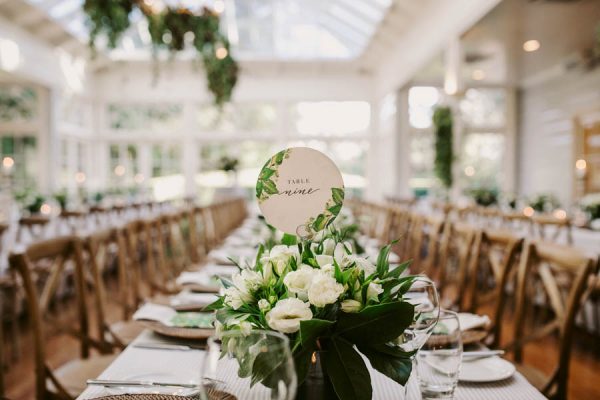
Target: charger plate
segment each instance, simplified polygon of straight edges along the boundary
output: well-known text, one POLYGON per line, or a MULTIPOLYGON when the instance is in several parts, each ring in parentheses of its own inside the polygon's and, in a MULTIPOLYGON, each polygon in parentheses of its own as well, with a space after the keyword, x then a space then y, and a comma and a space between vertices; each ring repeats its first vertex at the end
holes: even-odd
POLYGON ((200 340, 204 340, 214 335, 215 329, 197 328, 191 328, 177 327, 167 326, 159 322, 151 321, 144 321, 143 324, 149 329, 156 333, 164 336, 183 339, 200 340))
MULTIPOLYGON (((199 397, 197 396, 181 396, 162 394, 123 394, 121 395, 112 395, 100 397, 91 400, 180 400, 184 398, 194 399, 199 397)), ((215 390, 208 390, 208 396, 209 400, 238 400, 235 396, 229 393, 221 391, 215 390)))

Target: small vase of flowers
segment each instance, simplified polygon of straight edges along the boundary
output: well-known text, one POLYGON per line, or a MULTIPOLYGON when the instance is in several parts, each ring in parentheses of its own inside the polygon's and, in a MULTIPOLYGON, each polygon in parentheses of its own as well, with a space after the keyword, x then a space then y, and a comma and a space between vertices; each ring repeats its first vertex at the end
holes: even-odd
MULTIPOLYGON (((208 308, 216 311, 216 333, 232 330, 250 332, 255 329, 279 331, 289 337, 299 383, 298 398, 337 398, 342 400, 369 399, 373 396, 368 365, 404 386, 410 374, 412 353, 404 351, 393 343, 399 343, 405 330, 413 321, 415 307, 402 298, 416 278, 405 274, 408 262, 392 268, 389 262, 390 244, 382 248, 375 262, 356 253, 352 241, 331 226, 325 234, 315 235, 318 239, 299 241, 295 236, 284 235, 281 243, 270 248, 260 245, 255 260, 249 265, 239 266, 239 272, 233 275, 231 280, 223 279, 224 294, 208 308)), ((259 368, 248 367, 245 359, 245 369, 240 365, 239 375, 268 386, 271 379, 259 368)))

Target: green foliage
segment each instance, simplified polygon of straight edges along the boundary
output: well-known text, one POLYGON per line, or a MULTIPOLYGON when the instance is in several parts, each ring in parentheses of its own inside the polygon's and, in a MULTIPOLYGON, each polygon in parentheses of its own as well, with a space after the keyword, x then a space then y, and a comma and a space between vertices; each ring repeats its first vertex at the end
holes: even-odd
POLYGON ((213 93, 215 104, 220 106, 229 101, 237 81, 239 70, 237 62, 232 58, 227 38, 220 33, 219 26, 219 16, 207 8, 203 8, 201 12, 197 14, 184 7, 166 7, 163 11, 157 12, 142 1, 130 0, 85 0, 84 10, 88 17, 88 22, 90 26, 90 44, 94 49, 94 44, 99 34, 106 34, 110 48, 115 48, 120 37, 130 26, 130 14, 135 9, 139 9, 146 17, 148 21, 148 28, 155 50, 165 48, 172 52, 184 51, 187 36, 193 38, 193 44, 203 62, 209 90, 213 93))
POLYGON ((66 190, 61 190, 53 195, 53 197, 57 202, 63 211, 67 208, 68 197, 68 194, 66 190))
POLYGON ((223 171, 228 172, 233 171, 237 171, 237 170, 239 164, 239 160, 237 158, 225 156, 223 156, 219 159, 217 168, 223 171))
POLYGON ((35 112, 37 96, 35 91, 28 87, 18 88, 20 87, 12 88, 6 89, 2 88, 0 91, 0 120, 6 121, 10 121, 18 119, 28 119, 32 118, 35 112))
POLYGON ((498 190, 496 189, 480 188, 470 190, 470 194, 478 205, 486 207, 493 205, 498 205, 498 190))
POLYGON ((42 194, 38 194, 34 196, 33 200, 26 205, 25 208, 29 213, 34 214, 36 214, 40 212, 41 208, 44 203, 46 199, 45 196, 41 195, 42 194))
POLYGON ((535 196, 529 201, 529 206, 533 208, 536 212, 540 212, 551 211, 559 207, 561 205, 554 195, 550 194, 546 194, 542 193, 535 196))
POLYGON ((453 148, 452 127, 453 123, 451 109, 448 107, 437 107, 433 116, 433 122, 435 126, 435 152, 434 171, 436 176, 445 188, 450 188, 452 185, 452 163, 454 159, 453 148))

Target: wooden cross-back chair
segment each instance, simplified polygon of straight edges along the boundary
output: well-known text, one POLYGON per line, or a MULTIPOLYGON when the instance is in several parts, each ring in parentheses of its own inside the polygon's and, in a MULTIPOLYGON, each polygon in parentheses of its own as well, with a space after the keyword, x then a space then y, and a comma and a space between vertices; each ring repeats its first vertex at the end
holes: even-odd
POLYGON ((90 357, 90 349, 98 343, 89 334, 88 316, 86 305, 81 242, 79 238, 72 236, 66 236, 43 241, 30 245, 23 253, 11 254, 9 258, 10 267, 21 277, 27 303, 29 320, 32 331, 36 399, 73 399, 86 388, 85 380, 99 375, 113 360, 114 356, 110 355, 90 357), (77 318, 75 329, 71 324, 64 324, 63 330, 80 340, 80 352, 81 358, 71 361, 59 368, 52 370, 46 360, 44 332, 45 321, 61 277, 68 268, 72 268, 75 291, 77 318), (47 259, 52 263, 48 269, 49 274, 39 294, 36 286, 36 262, 47 259))
POLYGON ((43 239, 47 232, 46 231, 50 221, 49 217, 42 215, 30 215, 32 216, 21 217, 19 221, 19 225, 17 231, 17 235, 16 237, 17 243, 23 243, 24 239, 23 238, 24 233, 28 234, 30 241, 35 240, 39 240, 43 239))
POLYGON ((439 292, 444 304, 446 308, 455 307, 460 308, 463 304, 465 297, 465 286, 473 253, 473 248, 478 231, 471 226, 458 223, 449 222, 444 227, 443 237, 440 251, 439 264, 437 271, 430 275, 437 282, 439 292))
POLYGON ((545 215, 541 215, 539 216, 533 216, 532 220, 534 232, 536 236, 543 240, 557 242, 564 236, 564 240, 563 244, 565 243, 570 245, 573 244, 572 229, 571 219, 567 218, 557 218, 553 216, 545 215))
POLYGON ((438 260, 444 220, 428 216, 414 214, 411 216, 410 233, 407 237, 406 254, 412 261, 411 266, 411 272, 416 274, 423 273, 432 278, 436 272, 436 264, 438 260))
POLYGON ((407 259, 406 254, 408 250, 408 245, 410 232, 411 214, 408 210, 401 208, 396 208, 393 212, 391 219, 390 233, 388 237, 388 242, 395 241, 397 242, 392 245, 392 251, 398 255, 400 259, 407 259))
POLYGON ((555 244, 535 241, 525 244, 518 272, 517 300, 515 320, 514 343, 514 358, 518 365, 518 369, 547 397, 557 399, 565 399, 567 395, 568 374, 574 327, 575 317, 581 305, 582 296, 585 290, 588 279, 596 267, 596 261, 575 248, 555 244), (524 363, 525 347, 533 341, 538 343, 553 334, 558 340, 558 361, 550 376, 524 363), (547 313, 540 313, 536 309, 543 308, 547 313), (541 321, 537 318, 540 314, 545 318, 541 321))
POLYGON ((143 301, 147 296, 145 289, 147 286, 149 290, 149 296, 155 294, 161 286, 157 272, 153 238, 151 227, 151 222, 143 219, 138 219, 129 222, 122 228, 123 238, 123 248, 125 249, 123 253, 122 264, 119 269, 119 284, 120 296, 123 312, 123 319, 127 320, 143 301))
POLYGON ((193 207, 190 212, 190 229, 191 257, 194 264, 200 263, 206 256, 210 248, 210 243, 207 231, 207 224, 205 218, 205 212, 203 207, 193 207))
POLYGON ((390 233, 393 221, 393 211, 392 207, 379 205, 376 209, 376 214, 374 228, 372 235, 376 239, 381 243, 390 243, 390 233))
POLYGON ((523 243, 523 239, 518 237, 507 231, 500 231, 486 230, 476 234, 473 245, 474 249, 469 269, 467 285, 465 288, 468 298, 464 305, 464 309, 476 314, 483 307, 487 307, 486 312, 491 311, 491 317, 492 323, 488 330, 489 333, 486 342, 491 348, 498 347, 501 343, 502 324, 504 312, 509 295, 508 291, 510 282, 514 285, 510 288, 514 296, 515 284, 514 276, 517 270, 523 243))
MULTIPOLYGON (((101 351, 110 352, 115 348, 122 349, 142 332, 143 326, 135 321, 129 320, 118 321, 113 323, 109 322, 106 311, 108 303, 106 280, 107 275, 116 267, 119 275, 126 273, 124 270, 127 266, 125 250, 126 247, 122 231, 116 227, 95 232, 84 240, 84 253, 87 264, 83 272, 91 275, 91 288, 96 320, 97 336, 101 344, 101 351)), ((124 278, 128 287, 118 289, 125 291, 132 291, 132 282, 125 277, 124 278)), ((132 299, 131 295, 125 297, 132 299)))
POLYGON ((510 212, 502 214, 502 228, 507 229, 522 235, 533 235, 533 223, 531 217, 526 216, 521 212, 510 212))

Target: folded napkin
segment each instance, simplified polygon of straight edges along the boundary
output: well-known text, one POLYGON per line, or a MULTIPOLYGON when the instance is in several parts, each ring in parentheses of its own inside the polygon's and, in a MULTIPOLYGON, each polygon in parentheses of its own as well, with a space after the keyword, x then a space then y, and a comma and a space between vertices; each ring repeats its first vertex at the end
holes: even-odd
MULTIPOLYGON (((462 332, 467 331, 472 329, 483 328, 490 324, 490 318, 486 315, 480 315, 468 313, 458 313, 458 322, 460 325, 460 329, 462 332)), ((449 329, 456 328, 451 324, 455 321, 451 320, 445 320, 444 323, 449 329)))
POLYGON ((480 315, 469 313, 458 313, 459 322, 461 331, 465 331, 473 329, 482 328, 487 327, 490 323, 490 318, 486 315, 480 315))
POLYGON ((186 306, 193 305, 204 306, 212 303, 218 299, 218 295, 211 293, 196 293, 188 291, 183 291, 178 294, 170 298, 170 302, 171 306, 176 307, 186 306))
POLYGON ((213 313, 199 313, 191 312, 179 313, 172 308, 171 307, 152 303, 146 303, 133 315, 133 319, 137 321, 156 321, 166 326, 177 327, 213 328, 214 317, 213 313))
POLYGON ((204 270, 196 272, 190 272, 186 271, 182 272, 176 280, 176 283, 180 285, 190 284, 194 284, 210 286, 218 286, 218 282, 213 279, 211 274, 204 270))
POLYGON ((202 271, 211 276, 217 275, 226 276, 230 276, 237 272, 239 272, 239 268, 237 266, 229 265, 212 264, 208 264, 203 267, 202 271))

